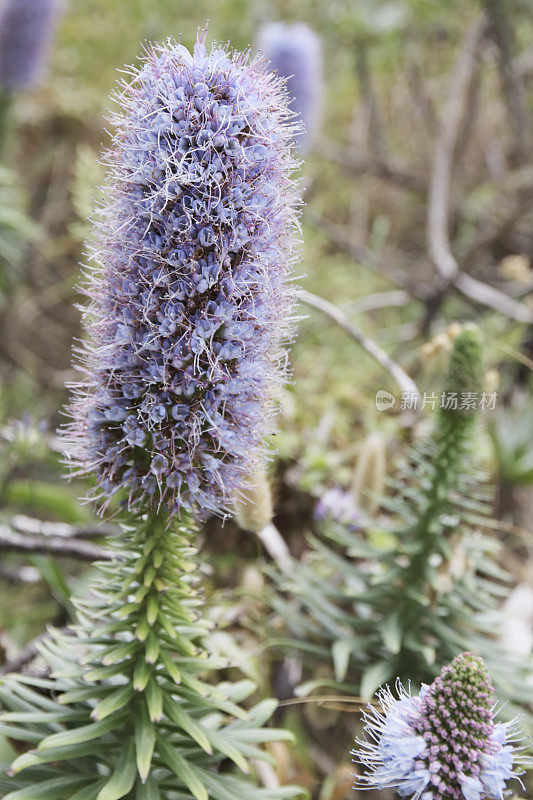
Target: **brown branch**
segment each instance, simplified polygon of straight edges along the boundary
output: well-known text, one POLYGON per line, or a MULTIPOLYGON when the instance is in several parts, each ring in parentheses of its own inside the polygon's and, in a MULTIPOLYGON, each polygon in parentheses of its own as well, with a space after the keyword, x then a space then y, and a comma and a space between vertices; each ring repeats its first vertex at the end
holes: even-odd
POLYGON ((461 293, 477 304, 492 308, 498 311, 504 315, 520 323, 529 324, 533 323, 533 311, 523 304, 510 297, 505 293, 489 285, 484 283, 465 273, 461 273, 454 279, 454 285, 461 293))
POLYGON ((72 539, 66 539, 60 536, 39 536, 22 534, 5 525, 0 525, 0 552, 17 552, 33 554, 37 553, 54 555, 62 557, 68 557, 90 562, 95 561, 113 560, 116 556, 109 551, 82 540, 72 539))
POLYGON ((528 82, 533 75, 533 48, 529 48, 513 59, 513 68, 516 72, 521 82, 528 82))
POLYGON ((451 251, 448 229, 449 225, 450 193, 454 154, 463 119, 464 110, 474 73, 477 68, 477 57, 486 29, 485 19, 477 23, 468 33, 451 78, 449 97, 441 117, 440 129, 435 151, 428 200, 428 218, 427 222, 429 251, 432 260, 442 276, 447 282, 452 281, 459 271, 459 267, 451 251))
POLYGON ((65 539, 83 539, 100 538, 116 536, 119 532, 119 528, 115 526, 103 524, 87 525, 74 525, 63 523, 42 521, 22 515, 16 515, 10 520, 10 524, 16 531, 25 534, 65 539))
POLYGON ((286 571, 292 562, 292 558, 288 547, 283 537, 273 523, 270 523, 257 533, 257 535, 268 553, 281 569, 281 571, 286 571))
POLYGON ((352 242, 341 226, 335 224, 311 211, 309 208, 305 210, 305 220, 311 225, 325 235, 338 250, 347 254, 359 263, 377 271, 381 276, 418 299, 426 301, 426 293, 418 286, 410 282, 403 271, 396 270, 385 260, 378 256, 370 249, 352 242))
POLYGON ((14 657, 1 666, 0 667, 0 675, 7 675, 13 673, 20 673, 38 654, 38 645, 42 642, 47 633, 43 633, 35 638, 14 657))
POLYGON ((385 153, 385 148, 383 130, 374 89, 371 79, 368 63, 367 45, 362 41, 356 42, 356 70, 361 90, 363 102, 367 120, 367 127, 369 135, 369 148, 372 153, 381 158, 385 153))
POLYGON ((0 578, 11 584, 34 584, 41 581, 42 577, 38 570, 30 566, 23 566, 19 568, 10 568, 0 564, 0 578))
POLYGON ((449 96, 441 117, 441 126, 434 157, 428 203, 427 233, 429 254, 440 274, 441 280, 428 309, 423 325, 426 330, 451 284, 473 303, 488 306, 517 321, 527 323, 533 322, 533 312, 524 305, 514 300, 504 293, 460 271, 459 265, 452 252, 449 233, 450 193, 454 158, 464 116, 465 108, 478 65, 478 53, 487 29, 487 22, 483 16, 467 34, 451 78, 449 96))
POLYGON ((486 0, 487 15, 490 21, 490 33, 498 49, 500 74, 503 94, 511 125, 514 143, 514 154, 518 163, 525 163, 528 158, 528 139, 529 123, 526 102, 521 77, 512 56, 512 50, 514 35, 509 21, 510 15, 510 9, 503 0, 486 0))
POLYGON ((411 62, 408 67, 407 76, 408 84, 413 102, 419 113, 428 133, 432 136, 437 128, 437 116, 433 100, 427 90, 422 77, 420 67, 416 62, 411 62))
POLYGON ((344 313, 336 306, 325 299, 301 289, 298 294, 301 300, 308 305, 326 315, 335 322, 363 347, 363 348, 376 362, 390 374, 403 392, 411 394, 418 393, 417 386, 398 363, 392 360, 384 350, 372 340, 352 325, 344 313))
POLYGON ((390 291, 378 292, 361 297, 343 304, 342 308, 345 312, 356 313, 362 313, 385 308, 405 306, 410 302, 411 298, 408 292, 401 290, 394 290, 390 291))
MULTIPOLYGON (((39 655, 39 645, 47 638, 48 633, 44 632, 33 639, 15 656, 0 667, 0 675, 8 675, 14 673, 19 673, 39 655)), ((63 632, 67 630, 66 628, 59 628, 58 631, 63 632)))
POLYGON ((427 190, 427 184, 422 178, 391 162, 374 154, 367 157, 360 155, 352 146, 344 147, 332 141, 322 140, 318 152, 327 159, 337 164, 354 176, 369 175, 397 185, 401 188, 425 194, 427 190))

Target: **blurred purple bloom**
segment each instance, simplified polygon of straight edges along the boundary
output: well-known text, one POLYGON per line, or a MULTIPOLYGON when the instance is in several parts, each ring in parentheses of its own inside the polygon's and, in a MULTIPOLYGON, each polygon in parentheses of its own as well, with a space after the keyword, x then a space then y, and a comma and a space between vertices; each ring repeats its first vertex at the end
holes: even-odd
POLYGON ((328 520, 337 522, 347 526, 353 530, 357 530, 361 528, 361 514, 351 493, 338 487, 334 487, 326 491, 319 500, 316 505, 314 513, 315 519, 322 521, 328 520))
POLYGON ((291 108, 298 116, 298 120, 303 123, 303 130, 295 137, 303 151, 308 150, 319 122, 323 87, 322 52, 321 43, 317 35, 306 25, 302 23, 289 24, 279 22, 266 25, 260 30, 258 38, 258 48, 268 59, 272 68, 287 79, 287 87, 292 99, 291 108))
POLYGON ((430 686, 423 685, 419 695, 412 696, 398 680, 396 698, 388 687, 379 690, 378 699, 382 710, 372 707, 364 714, 365 738, 356 742, 358 747, 353 753, 355 759, 369 771, 358 778, 358 788, 396 789, 399 796, 424 800, 481 800, 486 797, 502 799, 508 781, 521 773, 516 767, 522 759, 519 755, 523 733, 515 720, 505 723, 495 721, 492 685, 483 660, 471 653, 458 655, 441 673, 430 686))
POLYGON ((21 90, 30 87, 40 80, 44 72, 60 7, 59 0, 4 0, 0 4, 0 86, 7 91, 21 90))
POLYGON ((287 282, 299 250, 294 241, 297 199, 290 145, 293 130, 282 81, 263 68, 263 61, 215 46, 207 53, 203 35, 192 53, 176 42, 149 48, 143 64, 117 97, 122 111, 111 119, 117 131, 109 158, 110 180, 92 254, 94 264, 86 291, 90 301, 85 318, 90 340, 80 355, 80 368, 86 375, 70 408, 74 419, 68 432, 73 460, 81 472, 97 471, 101 491, 108 496, 123 486, 128 493, 128 505, 225 513, 244 477, 262 456, 263 437, 272 430, 272 406, 285 370, 282 342, 290 334, 293 290, 287 282))

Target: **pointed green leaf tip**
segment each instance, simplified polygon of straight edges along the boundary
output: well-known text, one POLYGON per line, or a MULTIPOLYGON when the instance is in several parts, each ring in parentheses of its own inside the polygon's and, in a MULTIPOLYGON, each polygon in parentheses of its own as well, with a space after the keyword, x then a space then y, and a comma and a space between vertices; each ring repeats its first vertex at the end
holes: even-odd
POLYGON ((474 412, 482 389, 484 372, 483 363, 483 350, 480 333, 477 327, 473 325, 464 327, 455 340, 448 367, 443 389, 444 393, 449 397, 455 394, 459 400, 455 409, 453 403, 444 403, 442 409, 445 416, 451 412, 454 415, 469 416, 474 412), (476 402, 472 404, 461 401, 469 396, 475 395, 476 402))

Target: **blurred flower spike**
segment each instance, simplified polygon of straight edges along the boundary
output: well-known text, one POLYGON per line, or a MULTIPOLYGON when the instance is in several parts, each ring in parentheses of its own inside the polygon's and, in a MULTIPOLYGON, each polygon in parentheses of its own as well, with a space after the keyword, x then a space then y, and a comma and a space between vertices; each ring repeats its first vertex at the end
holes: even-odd
POLYGON ((305 23, 296 23, 290 24, 278 22, 266 25, 259 31, 258 46, 260 50, 268 59, 272 68, 287 79, 287 85, 291 98, 291 108, 303 125, 303 130, 297 134, 296 140, 303 152, 307 152, 316 136, 320 120, 323 89, 322 45, 319 38, 305 23))
POLYGON ((41 79, 45 70, 54 32, 56 22, 63 4, 60 0, 3 0, 0 4, 0 89, 8 93, 30 88, 41 79))

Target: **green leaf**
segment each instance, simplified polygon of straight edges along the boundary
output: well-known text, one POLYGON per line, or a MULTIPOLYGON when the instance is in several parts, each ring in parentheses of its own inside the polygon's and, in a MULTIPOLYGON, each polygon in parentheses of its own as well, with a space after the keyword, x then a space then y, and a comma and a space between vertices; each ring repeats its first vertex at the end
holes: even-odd
POLYGON ((149 777, 145 784, 138 783, 135 796, 136 800, 160 800, 160 795, 155 780, 151 777, 149 777))
POLYGON ((172 771, 187 787, 197 800, 209 800, 209 794, 200 776, 201 772, 178 754, 176 750, 161 737, 158 737, 158 748, 160 755, 163 760, 172 771))
POLYGON ((139 658, 134 668, 133 681, 133 687, 135 691, 140 692, 145 689, 152 673, 151 667, 145 662, 144 658, 139 658))
POLYGON ((34 516, 45 518, 51 516, 72 524, 94 521, 94 517, 88 512, 87 507, 81 506, 75 492, 68 488, 55 484, 32 480, 19 479, 11 481, 5 489, 4 504, 14 506, 25 512, 31 511, 34 516))
POLYGON ((136 761, 139 774, 143 783, 147 780, 150 770, 156 739, 156 731, 155 727, 149 718, 145 705, 141 703, 139 708, 136 709, 134 724, 134 735, 136 754, 136 761))
POLYGON ((392 676, 391 662, 382 660, 376 663, 364 671, 362 675, 360 692, 363 700, 368 701, 371 699, 376 689, 392 676))
POLYGON ((148 599, 147 604, 146 617, 149 625, 153 626, 157 618, 158 610, 158 601, 157 596, 152 594, 148 599))
POLYGON ((135 745, 131 738, 122 753, 111 777, 98 794, 97 800, 119 800, 129 793, 133 787, 137 774, 137 769, 135 757, 135 745))
POLYGON ((191 736, 207 754, 212 754, 212 748, 205 730, 187 714, 183 710, 173 698, 166 696, 164 702, 164 706, 167 716, 179 727, 191 736))
POLYGON ((94 682, 107 679, 123 673, 124 668, 122 664, 118 662, 118 664, 111 665, 104 667, 100 667, 89 670, 83 674, 83 680, 88 683, 94 683, 94 682))
POLYGON ((97 800, 98 794, 104 782, 103 780, 99 780, 89 786, 85 787, 81 789, 73 795, 69 797, 69 800, 97 800))
POLYGON ((235 746, 229 741, 225 731, 218 732, 209 730, 207 732, 210 742, 217 750, 235 763, 243 773, 248 774, 250 770, 247 760, 237 747, 235 746))
POLYGON ((48 584, 52 594, 59 604, 63 606, 71 619, 75 618, 74 608, 71 602, 71 597, 72 593, 61 568, 55 559, 44 555, 33 555, 30 559, 30 563, 32 563, 39 572, 44 581, 48 584))
POLYGON ((381 635, 386 648, 393 654, 397 654, 401 650, 402 636, 402 631, 399 620, 398 614, 391 614, 391 616, 385 621, 381 627, 381 635))
POLYGON ((64 776, 49 780, 43 781, 36 785, 32 783, 28 786, 10 793, 4 796, 3 800, 63 800, 73 792, 81 788, 82 784, 86 782, 86 779, 78 777, 70 778, 64 776))
POLYGON ((16 752, 12 747, 9 742, 4 736, 0 735, 0 764, 5 763, 11 763, 15 756, 16 752))
POLYGON ((161 720, 163 713, 163 693, 156 679, 155 678, 151 678, 148 684, 145 692, 145 696, 149 714, 151 720, 154 722, 161 720))
POLYGON ((88 686, 83 688, 70 690, 58 695, 57 702, 62 705, 67 705, 73 703, 84 702, 88 700, 93 700, 100 690, 100 687, 88 686))
POLYGON ((53 747, 61 747, 80 743, 96 739, 118 728, 124 722, 124 715, 114 717, 98 722, 94 722, 84 726, 70 730, 64 731, 50 735, 40 742, 38 749, 43 750, 53 747))
POLYGON ((134 642, 122 643, 110 648, 103 653, 101 659, 103 665, 108 666, 119 662, 132 656, 140 646, 135 640, 134 642))
POLYGON ((86 742, 75 745, 71 745, 58 748, 54 747, 43 751, 29 751, 17 757, 10 766, 10 773, 16 774, 30 767, 50 763, 81 758, 93 755, 100 750, 105 751, 106 747, 105 743, 86 742))
POLYGON ((272 717, 278 706, 278 701, 272 698, 270 698, 262 701, 254 706, 249 712, 249 719, 259 726, 263 725, 272 717))
POLYGON ((146 641, 145 655, 146 661, 150 664, 155 664, 158 660, 160 649, 159 642, 155 634, 151 630, 146 641))
POLYGON ((119 688, 107 696, 99 702, 90 715, 96 720, 99 721, 104 719, 125 706, 131 699, 134 693, 131 686, 128 684, 119 688))
POLYGON ((175 684, 179 684, 181 681, 181 674, 176 664, 173 660, 172 657, 163 651, 160 655, 160 660, 175 684))
POLYGON ((354 639, 337 639, 333 644, 331 649, 336 679, 339 681, 343 681, 346 675, 354 643, 354 639))

